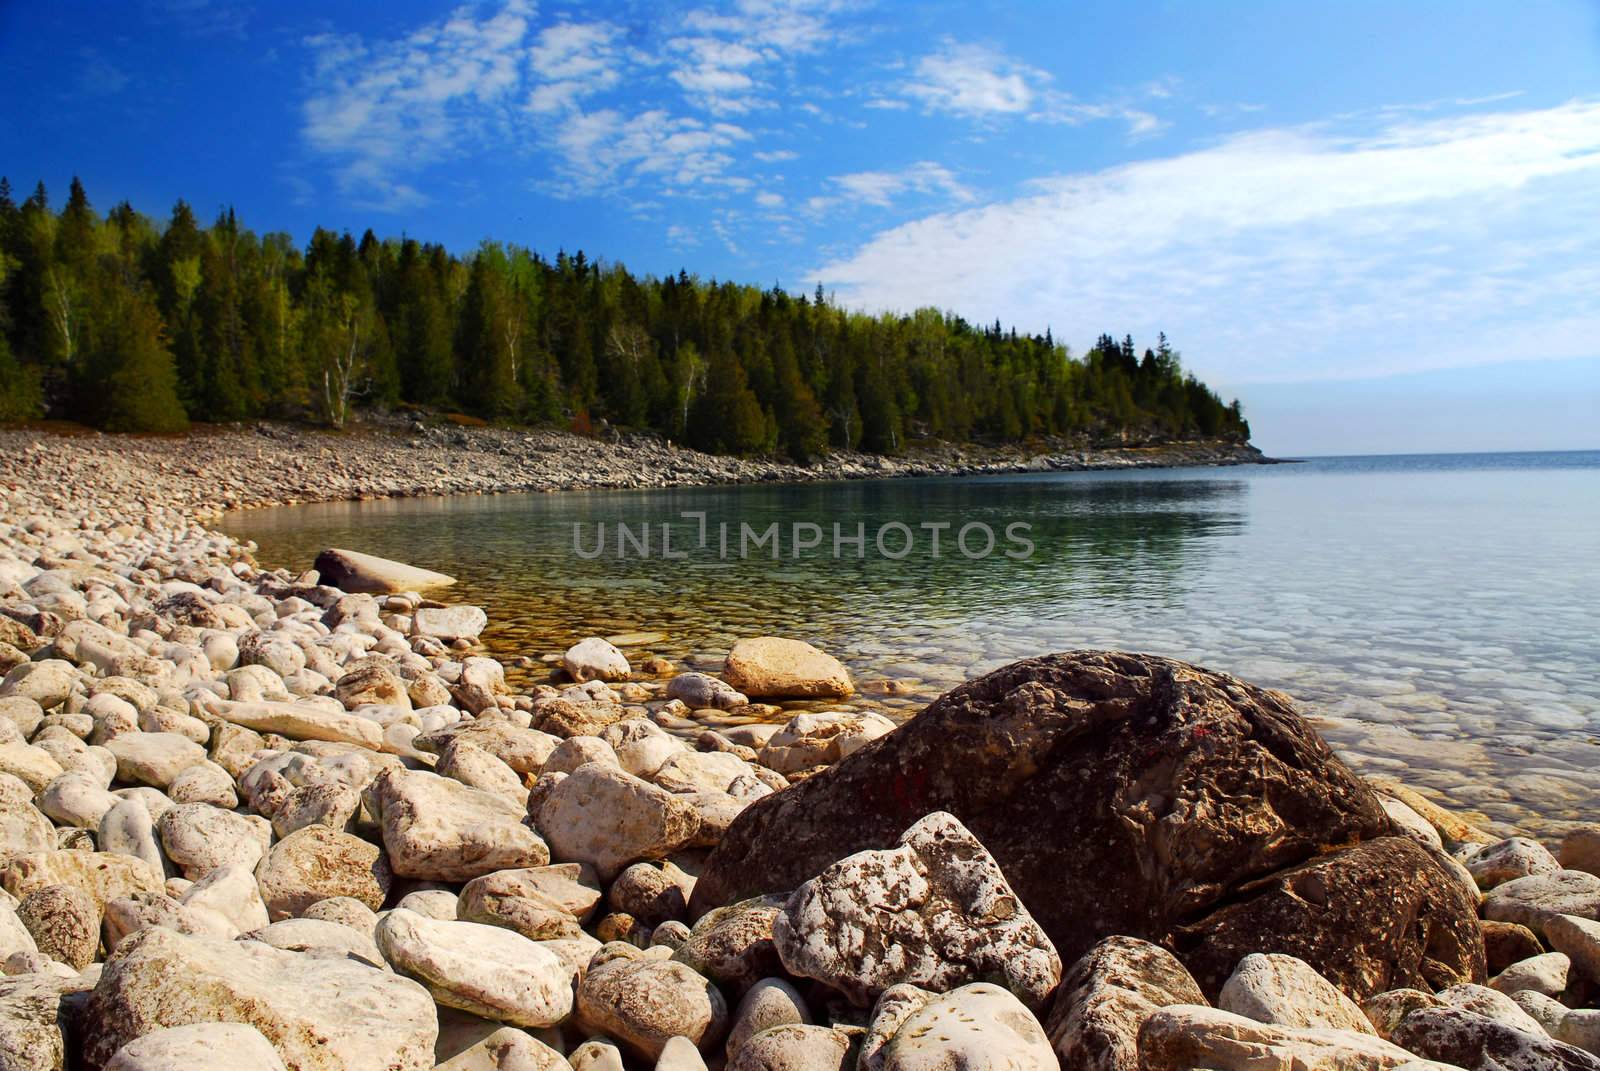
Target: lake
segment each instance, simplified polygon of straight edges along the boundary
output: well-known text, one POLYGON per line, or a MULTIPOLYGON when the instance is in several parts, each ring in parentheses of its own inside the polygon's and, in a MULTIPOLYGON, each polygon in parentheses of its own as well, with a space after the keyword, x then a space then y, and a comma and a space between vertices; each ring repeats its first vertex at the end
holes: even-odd
POLYGON ((805 638, 844 660, 859 683, 880 682, 855 702, 903 718, 955 683, 1017 658, 1069 648, 1123 648, 1179 657, 1293 694, 1347 760, 1535 833, 1553 836, 1568 822, 1600 818, 1600 450, 1594 452, 1321 458, 1291 465, 399 500, 292 507, 232 515, 223 527, 258 542, 263 563, 304 569, 323 546, 347 547, 443 570, 461 579, 448 598, 485 605, 492 622, 484 641, 496 657, 548 659, 586 634, 659 633, 628 649, 715 671, 733 640, 766 633, 805 638))

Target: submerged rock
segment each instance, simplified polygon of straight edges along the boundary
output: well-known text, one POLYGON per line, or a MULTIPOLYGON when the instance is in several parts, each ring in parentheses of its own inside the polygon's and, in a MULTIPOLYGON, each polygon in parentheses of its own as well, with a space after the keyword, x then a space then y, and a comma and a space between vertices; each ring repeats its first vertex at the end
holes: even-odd
POLYGON ((729 686, 751 698, 813 697, 841 697, 851 695, 854 689, 849 674, 838 660, 803 641, 774 637, 741 640, 734 644, 726 659, 723 676, 729 686))

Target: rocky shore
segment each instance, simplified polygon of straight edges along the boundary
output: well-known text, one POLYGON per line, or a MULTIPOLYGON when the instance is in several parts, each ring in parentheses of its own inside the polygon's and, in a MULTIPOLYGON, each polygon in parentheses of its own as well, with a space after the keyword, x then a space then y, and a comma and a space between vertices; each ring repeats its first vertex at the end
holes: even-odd
POLYGON ((0 429, 0 485, 30 486, 46 494, 55 507, 70 510, 91 504, 105 509, 128 510, 130 500, 180 508, 188 518, 206 518, 227 510, 308 502, 579 489, 821 481, 852 479, 1268 463, 1260 451, 1250 445, 1218 441, 1095 449, 1059 442, 991 447, 928 444, 895 458, 840 450, 807 466, 702 453, 647 435, 592 438, 546 429, 506 429, 390 421, 336 433, 281 423, 209 428, 178 436, 113 436, 86 430, 0 429))
POLYGON ((586 486, 855 476, 844 457, 803 475, 648 444, 614 445, 541 433, 442 430, 331 437, 269 427, 168 440, 0 434, 0 1070, 489 1071, 893 1071, 1103 1069, 1600 1069, 1600 826, 1579 826, 1558 845, 1492 835, 1398 783, 1371 784, 1343 764, 1285 696, 1180 661, 1112 652, 1072 652, 1019 661, 952 690, 902 727, 872 713, 783 713, 779 700, 845 697, 858 685, 831 654, 779 636, 737 642, 719 674, 693 673, 591 637, 571 647, 547 681, 516 689, 478 646, 488 615, 451 600, 447 579, 355 553, 328 552, 304 575, 260 568, 246 547, 202 524, 214 510, 289 500, 586 486))

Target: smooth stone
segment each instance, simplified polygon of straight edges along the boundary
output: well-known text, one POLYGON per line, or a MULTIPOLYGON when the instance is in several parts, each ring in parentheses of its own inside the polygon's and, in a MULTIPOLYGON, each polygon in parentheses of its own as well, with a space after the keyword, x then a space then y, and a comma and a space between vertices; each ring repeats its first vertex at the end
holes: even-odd
POLYGON ((378 968, 386 968, 387 964, 373 937, 338 923, 305 918, 287 918, 243 935, 242 939, 257 941, 278 949, 327 958, 351 958, 378 968))
POLYGON ((38 953, 39 949, 30 930, 17 913, 17 907, 8 899, 0 899, 0 963, 17 952, 38 953))
POLYGON ((396 875, 426 880, 462 882, 496 870, 540 866, 549 862, 550 852, 543 840, 522 822, 523 812, 503 797, 424 772, 389 769, 380 774, 366 790, 367 806, 381 824, 383 841, 391 869, 396 875))
POLYGON ((1533 875, 1553 874, 1562 869, 1556 858, 1538 842, 1523 837, 1513 837, 1485 847, 1473 854, 1465 864, 1480 888, 1488 890, 1512 880, 1533 875))
MULTIPOLYGON (((803 1024, 782 1024, 770 1027, 754 1035, 741 1045, 737 1053, 726 1065, 727 1071, 850 1071, 851 1038, 842 1032, 827 1026, 803 1024)), ((962 1067, 959 1063, 949 1067, 962 1067)))
POLYGON ((1488 919, 1522 924, 1542 936, 1546 922, 1556 915, 1564 914, 1600 921, 1600 877, 1583 871, 1563 870, 1550 875, 1532 875, 1507 882, 1490 891, 1483 901, 1483 915, 1488 919))
POLYGON ((168 788, 175 778, 190 767, 207 760, 205 748, 178 733, 136 731, 113 737, 104 746, 116 756, 118 781, 130 783, 141 783, 160 789, 168 788))
POLYGON ((85 1009, 83 1054, 90 1067, 102 1065, 123 1045, 158 1029, 221 1020, 253 1025, 274 1047, 287 1066, 301 1071, 430 1071, 438 1028, 433 999, 424 988, 409 979, 349 960, 321 959, 275 949, 257 942, 186 936, 158 926, 127 938, 108 961, 85 1009))
POLYGON ((1577 826, 1566 834, 1560 846, 1558 856, 1561 866, 1568 870, 1582 871, 1594 875, 1600 875, 1600 823, 1577 826))
POLYGON ((685 1037, 678 1036, 668 1039, 655 1066, 657 1071, 707 1071, 707 1065, 694 1043, 685 1037))
POLYGON ((242 702, 211 700, 202 704, 207 711, 234 724, 263 733, 273 733, 299 741, 320 741, 353 744, 376 751, 384 745, 382 727, 375 721, 358 715, 303 703, 291 703, 270 701, 242 702))
POLYGON ((285 1066, 277 1051, 257 1029, 244 1023, 223 1022, 219 1023, 199 1023, 156 1030, 124 1045, 105 1066, 104 1071, 198 1071, 223 1059, 229 1071, 285 1071, 285 1066))
POLYGON ((180 903, 192 911, 224 920, 237 932, 248 932, 268 925, 270 918, 251 867, 240 864, 224 864, 213 869, 203 878, 189 886, 181 895, 180 903))
POLYGON ((260 862, 255 875, 270 916, 274 921, 300 915, 315 903, 334 897, 350 897, 374 912, 382 907, 393 879, 383 849, 363 839, 319 825, 310 825, 296 831, 275 844, 260 862))
POLYGON ((457 903, 457 916, 464 920, 505 927, 535 941, 574 938, 582 935, 581 922, 592 914, 601 897, 597 881, 581 864, 566 863, 543 867, 499 871, 473 879, 464 886, 457 903))
POLYGON ((1220 1009, 1265 1023, 1296 1028, 1321 1028, 1373 1033, 1372 1025, 1360 1007, 1303 961, 1288 955, 1256 953, 1246 956, 1222 988, 1216 1005, 1220 1009))
POLYGON ((542 799, 531 795, 529 807, 539 831, 558 860, 588 863, 594 867, 602 881, 609 881, 633 862, 664 857, 684 847, 696 834, 698 823, 694 810, 675 796, 620 769, 589 762, 559 780, 542 799))
POLYGON ((653 1061, 659 1057, 669 1038, 685 1036, 703 1051, 720 1040, 727 1026, 728 1010, 721 993, 709 981, 682 963, 651 957, 627 944, 609 943, 596 954, 579 984, 576 1003, 578 1022, 585 1030, 617 1039, 637 1055, 653 1061))
POLYGON ((418 636, 430 636, 446 643, 461 640, 471 643, 476 641, 488 624, 487 614, 481 607, 469 605, 457 605, 440 608, 419 608, 413 616, 412 634, 418 636))
POLYGON ((1553 950, 1567 955, 1580 976, 1593 985, 1600 986, 1600 922, 1569 915, 1555 915, 1545 922, 1545 935, 1553 950))
POLYGON ((501 1027, 455 1055, 437 1064, 434 1071, 569 1071, 570 1066, 557 1050, 521 1030, 511 1027, 501 1027))
POLYGON ((267 851, 272 835, 270 823, 258 816, 242 815, 207 804, 196 803, 178 805, 167 811, 157 824, 164 853, 190 880, 198 880, 218 866, 234 863, 253 868, 267 851))
POLYGON ((567 649, 563 656, 563 667, 572 679, 580 683, 599 680, 607 682, 627 680, 631 673, 631 668, 625 655, 614 645, 600 637, 589 637, 567 649))
POLYGON ((1514 963, 1541 954, 1544 950, 1538 935, 1527 927, 1520 924, 1483 920, 1480 924, 1485 944, 1487 971, 1492 976, 1514 963))
POLYGON ((434 920, 405 909, 395 909, 382 918, 376 932, 377 944, 393 968, 422 982, 440 1003, 487 1018, 527 1027, 555 1026, 571 1014, 573 998, 571 980, 559 959, 536 943, 508 929, 468 922, 434 920))
POLYGON ((1506 994, 1529 990, 1556 998, 1566 991, 1571 964, 1569 957, 1559 952, 1551 952, 1530 958, 1510 966, 1487 982, 1490 988, 1506 994))
POLYGON ((348 896, 334 896, 311 904, 302 911, 299 917, 313 920, 330 922, 349 927, 369 937, 373 936, 378 920, 376 913, 362 901, 348 896))
POLYGON ((319 553, 313 565, 325 583, 348 592, 376 594, 386 594, 422 590, 456 583, 455 577, 369 554, 336 548, 329 548, 319 553))
POLYGON ((727 1059, 731 1063, 745 1043, 758 1034, 773 1027, 788 1025, 809 1025, 812 1021, 811 1012, 804 998, 792 984, 780 978, 766 978, 754 983, 741 999, 732 1016, 732 1023, 724 1048, 727 1059))
MULTIPOLYGON (((975 1071, 1055 1071, 1059 1064, 1044 1029, 1013 993, 997 985, 980 982, 966 985, 933 997, 906 1017, 868 1063, 874 1071, 945 1071, 951 1067, 975 1071)), ((746 1046, 746 1052, 760 1041, 760 1035, 746 1046)))
POLYGON ((728 685, 752 698, 770 698, 843 697, 851 695, 854 689, 849 674, 838 660, 803 641, 769 636, 741 640, 733 645, 724 663, 723 678, 728 685))
POLYGON ((723 710, 730 710, 748 704, 750 698, 721 680, 707 674, 688 672, 674 677, 668 682, 665 694, 668 699, 678 699, 692 709, 713 708, 723 710))
POLYGON ((1179 1005, 1157 1010, 1146 1021, 1140 1033, 1141 1071, 1193 1071, 1199 1067, 1213 1071, 1255 1071, 1259 1069, 1318 1069, 1322 1071, 1377 1071, 1414 1064, 1418 1058, 1410 1051, 1368 1033, 1318 1028, 1296 1028, 1266 1024, 1221 1010, 1204 1007, 1179 1005))

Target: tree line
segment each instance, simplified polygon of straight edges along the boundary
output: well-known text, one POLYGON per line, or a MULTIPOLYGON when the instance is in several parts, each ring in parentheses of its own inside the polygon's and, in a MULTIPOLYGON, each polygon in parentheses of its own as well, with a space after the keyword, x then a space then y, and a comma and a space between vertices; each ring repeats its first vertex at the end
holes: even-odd
POLYGON ((463 257, 437 244, 317 229, 303 250, 285 233, 251 233, 228 208, 207 228, 181 200, 163 225, 122 203, 100 216, 75 178, 64 207, 53 212, 43 183, 19 205, 0 178, 0 421, 57 416, 124 431, 176 431, 193 421, 224 422, 273 417, 343 426, 356 410, 421 406, 496 422, 649 429, 702 449, 735 454, 782 453, 802 461, 839 446, 892 454, 916 439, 995 442, 1070 435, 1093 441, 1249 437, 1238 401, 1228 404, 1184 369, 1165 337, 1139 355, 1131 338, 1104 335, 1079 359, 1053 338, 975 324, 936 309, 873 316, 840 308, 819 289, 809 296, 691 276, 634 276, 623 265, 560 252, 551 260, 523 247, 487 241, 463 257))

